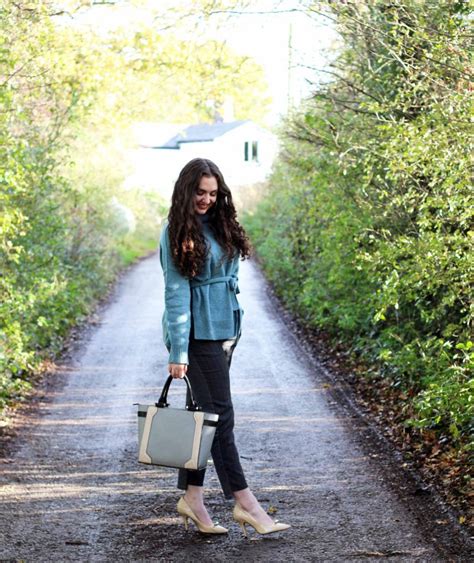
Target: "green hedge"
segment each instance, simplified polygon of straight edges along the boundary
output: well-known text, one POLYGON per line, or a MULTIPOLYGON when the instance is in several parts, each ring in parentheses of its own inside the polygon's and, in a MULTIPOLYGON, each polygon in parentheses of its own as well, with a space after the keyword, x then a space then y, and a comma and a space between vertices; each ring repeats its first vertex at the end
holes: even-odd
POLYGON ((244 219, 267 273, 282 298, 308 326, 325 329, 373 366, 373 370, 399 388, 409 389, 410 402, 406 406, 407 424, 432 428, 460 444, 468 443, 474 417, 474 398, 472 326, 474 265, 473 242, 472 138, 469 134, 473 110, 469 96, 469 42, 467 5, 462 2, 369 2, 352 5, 331 5, 331 16, 336 18, 343 46, 331 70, 332 81, 318 85, 313 97, 286 122, 281 154, 270 180, 270 191, 255 211, 244 219))
POLYGON ((120 270, 138 257, 157 249, 160 220, 166 210, 158 195, 135 191, 122 194, 136 217, 138 227, 132 232, 125 232, 117 226, 113 209, 99 198, 87 198, 81 203, 76 202, 75 214, 69 214, 69 206, 59 202, 62 187, 58 179, 46 183, 47 194, 38 189, 34 191, 29 205, 24 193, 19 195, 21 201, 15 201, 15 181, 5 193, 9 193, 8 207, 3 218, 9 221, 11 232, 4 242, 0 291, 2 298, 0 305, 0 410, 13 400, 20 399, 31 387, 31 377, 48 368, 49 362, 60 351, 71 328, 85 320, 99 299, 106 293, 120 270), (16 216, 23 219, 15 224, 16 216))

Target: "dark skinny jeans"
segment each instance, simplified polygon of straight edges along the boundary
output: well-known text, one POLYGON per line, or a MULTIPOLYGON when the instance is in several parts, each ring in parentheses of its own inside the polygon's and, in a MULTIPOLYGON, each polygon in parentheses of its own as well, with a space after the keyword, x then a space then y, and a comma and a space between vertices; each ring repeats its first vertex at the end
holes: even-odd
MULTIPOLYGON (((189 357, 189 363, 187 373, 196 400, 205 411, 220 414, 211 452, 214 464, 225 498, 233 498, 232 492, 248 488, 241 465, 238 452, 234 440, 234 412, 231 397, 229 371, 233 352, 238 341, 236 338, 228 340, 195 340, 191 331, 188 353, 189 357)), ((178 477, 178 488, 185 490, 188 485, 203 486, 206 470, 192 470, 180 469, 178 477)))

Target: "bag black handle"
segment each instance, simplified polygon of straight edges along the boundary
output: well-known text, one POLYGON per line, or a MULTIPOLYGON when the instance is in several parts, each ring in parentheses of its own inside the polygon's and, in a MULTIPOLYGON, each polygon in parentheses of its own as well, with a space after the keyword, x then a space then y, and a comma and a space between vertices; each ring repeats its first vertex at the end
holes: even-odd
MULTIPOLYGON (((170 374, 166 381, 161 394, 159 400, 155 405, 161 408, 169 406, 167 399, 169 388, 174 378, 170 374)), ((187 409, 193 411, 199 411, 203 409, 199 405, 194 398, 190 382, 187 376, 184 374, 183 378, 187 386, 189 392, 190 398, 190 405, 185 406, 187 409)))

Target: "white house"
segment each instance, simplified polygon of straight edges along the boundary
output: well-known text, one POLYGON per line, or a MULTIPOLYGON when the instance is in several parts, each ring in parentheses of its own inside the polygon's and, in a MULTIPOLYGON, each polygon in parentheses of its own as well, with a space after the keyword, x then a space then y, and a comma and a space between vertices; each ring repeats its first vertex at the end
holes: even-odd
POLYGON ((158 190, 165 198, 170 198, 174 184, 181 169, 189 160, 198 157, 207 158, 215 162, 221 170, 227 183, 232 190, 264 181, 269 173, 278 150, 278 141, 275 135, 250 120, 220 121, 210 124, 206 123, 186 126, 167 124, 141 124, 135 129, 139 146, 133 156, 135 172, 127 179, 126 184, 158 190), (174 135, 165 137, 174 128, 174 135))

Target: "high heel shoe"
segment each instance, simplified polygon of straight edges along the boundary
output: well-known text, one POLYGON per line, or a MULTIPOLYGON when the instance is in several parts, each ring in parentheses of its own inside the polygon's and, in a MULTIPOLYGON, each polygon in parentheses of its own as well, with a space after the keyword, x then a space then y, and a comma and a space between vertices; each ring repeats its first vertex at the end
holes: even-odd
POLYGON ((195 524, 200 532, 210 534, 223 534, 229 532, 226 528, 217 524, 207 525, 200 521, 192 510, 187 503, 183 496, 181 497, 177 504, 177 511, 181 516, 185 526, 185 529, 188 530, 188 518, 190 518, 195 524))
POLYGON ((282 531, 287 529, 291 527, 290 525, 281 523, 275 521, 272 526, 266 527, 261 524, 237 503, 236 503, 233 510, 233 514, 234 520, 240 524, 243 533, 245 537, 248 537, 247 531, 245 525, 248 524, 252 526, 259 534, 267 534, 282 531))

